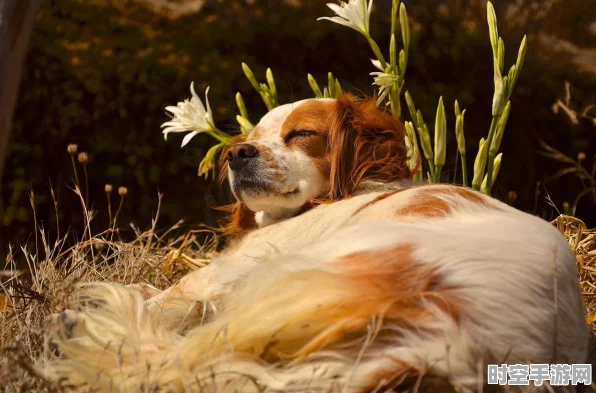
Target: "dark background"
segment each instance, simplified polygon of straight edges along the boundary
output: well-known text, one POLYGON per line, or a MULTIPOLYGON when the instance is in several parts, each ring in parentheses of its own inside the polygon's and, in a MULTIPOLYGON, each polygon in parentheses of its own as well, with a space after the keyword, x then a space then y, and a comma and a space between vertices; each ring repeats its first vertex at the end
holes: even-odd
MULTIPOLYGON (((45 0, 38 15, 25 64, 2 184, 0 203, 0 256, 8 252, 8 243, 18 246, 30 241, 34 226, 28 190, 34 189, 36 217, 52 241, 56 234, 56 218, 49 188, 50 182, 59 200, 58 213, 62 235, 69 227, 78 238, 83 225, 82 210, 77 196, 68 188, 73 186, 73 172, 66 146, 73 142, 89 154, 90 201, 97 214, 92 224, 94 233, 108 227, 104 184, 129 188, 118 223, 130 229, 123 236, 133 236, 128 223, 147 229, 157 208, 157 191, 164 192, 158 228, 164 230, 182 218, 187 218, 185 230, 203 223, 213 225, 221 215, 208 207, 208 198, 221 205, 229 200, 228 190, 196 176, 199 160, 213 141, 205 136, 196 136, 187 147, 180 149, 181 135, 173 135, 165 143, 159 126, 168 119, 163 108, 190 96, 189 85, 193 80, 200 95, 210 85, 210 100, 218 124, 229 133, 236 132, 234 93, 241 91, 254 124, 266 109, 242 73, 241 62, 249 63, 259 80, 264 80, 264 70, 271 66, 276 78, 281 104, 313 96, 305 76, 311 72, 322 85, 331 70, 347 90, 368 94, 373 92, 370 60, 373 56, 364 38, 354 31, 316 18, 332 14, 323 1, 279 0, 172 1, 148 0, 45 0)), ((572 173, 550 180, 559 170, 573 166, 540 155, 540 138, 574 160, 581 151, 587 156, 583 163, 590 171, 594 162, 596 127, 589 115, 596 116, 596 108, 582 117, 581 112, 596 101, 596 14, 593 0, 495 1, 500 34, 505 40, 507 71, 514 62, 523 33, 528 34, 529 44, 523 71, 512 96, 512 110, 502 144, 503 162, 493 196, 506 201, 511 190, 518 194, 513 206, 552 219, 557 212, 546 200, 547 193, 560 211, 566 202, 571 204, 591 181, 579 179, 572 173), (565 82, 570 84, 570 109, 578 112, 576 123, 562 109, 552 110, 558 99, 565 103, 565 82)), ((455 148, 453 102, 457 98, 462 108, 467 108, 465 128, 470 174, 480 138, 488 133, 493 89, 491 49, 486 24, 486 1, 404 1, 409 10, 412 39, 405 88, 410 91, 427 122, 432 125, 439 95, 444 96, 449 128, 447 169, 454 167, 455 148)), ((383 52, 388 56, 390 1, 376 0, 370 28, 383 52)), ((575 214, 591 226, 596 225, 595 203, 589 194, 580 200, 575 214)), ((444 181, 452 181, 453 174, 446 170, 444 181)), ((116 191, 112 203, 119 204, 116 191)), ((409 119, 404 103, 402 113, 409 119)))

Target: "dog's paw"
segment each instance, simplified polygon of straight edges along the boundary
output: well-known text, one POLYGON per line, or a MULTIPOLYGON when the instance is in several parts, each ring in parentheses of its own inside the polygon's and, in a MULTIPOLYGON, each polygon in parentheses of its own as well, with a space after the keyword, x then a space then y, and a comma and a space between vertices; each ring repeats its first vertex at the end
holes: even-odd
POLYGON ((71 339, 85 335, 84 320, 78 313, 72 310, 66 310, 60 313, 50 315, 46 321, 46 328, 50 333, 52 335, 60 338, 61 339, 71 339))
POLYGON ((48 348, 53 355, 60 356, 62 352, 58 343, 64 341, 85 335, 84 320, 78 313, 72 310, 66 310, 59 313, 49 315, 45 321, 45 336, 47 339, 48 348))

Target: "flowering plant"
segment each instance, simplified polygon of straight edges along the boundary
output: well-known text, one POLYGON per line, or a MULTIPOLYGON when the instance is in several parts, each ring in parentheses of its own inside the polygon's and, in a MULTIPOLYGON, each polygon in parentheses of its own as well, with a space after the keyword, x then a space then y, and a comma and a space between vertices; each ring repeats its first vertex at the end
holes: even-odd
MULTIPOLYGON (((392 0, 391 23, 391 34, 388 62, 370 32, 370 17, 373 10, 373 0, 350 0, 346 2, 326 4, 336 15, 317 19, 330 21, 350 28, 360 33, 368 42, 375 57, 371 62, 376 71, 370 73, 373 78, 373 84, 378 87, 377 106, 388 106, 397 119, 404 120, 401 111, 401 100, 405 79, 410 43, 410 30, 406 6, 398 0, 392 0), (399 20, 403 47, 398 53, 395 34, 399 20)), ((498 36, 496 13, 490 0, 487 4, 487 16, 494 69, 494 91, 491 111, 492 119, 487 138, 481 139, 474 163, 474 170, 471 184, 473 188, 489 195, 500 167, 502 156, 499 149, 511 107, 509 99, 522 67, 527 47, 526 36, 522 39, 516 63, 503 76, 504 58, 504 41, 498 36)), ((410 121, 405 121, 406 133, 406 145, 409 151, 409 165, 415 171, 414 178, 436 183, 441 181, 442 170, 446 159, 447 125, 443 97, 439 98, 435 119, 433 138, 420 110, 418 111, 408 90, 403 93, 410 117, 410 121), (418 164, 421 156, 428 169, 425 174, 418 164)), ((205 94, 205 106, 196 93, 191 82, 191 98, 172 106, 165 107, 173 115, 172 119, 162 125, 165 138, 170 132, 190 132, 183 139, 182 146, 186 145, 192 138, 200 133, 207 133, 219 142, 208 151, 199 166, 199 175, 207 176, 215 171, 215 157, 218 151, 230 141, 232 136, 218 129, 214 121, 207 96, 208 88, 205 94)), ((269 111, 279 105, 275 81, 271 69, 266 70, 266 82, 260 83, 247 64, 243 63, 242 68, 250 83, 259 94, 269 111)), ((456 119, 454 128, 461 165, 463 185, 468 185, 464 123, 465 110, 461 110, 456 100, 454 104, 456 119)), ((340 83, 330 71, 327 86, 322 89, 312 75, 308 74, 308 80, 315 97, 338 97, 343 91, 340 83)), ((243 134, 254 128, 249 119, 241 94, 237 92, 236 101, 239 111, 236 119, 243 134)))

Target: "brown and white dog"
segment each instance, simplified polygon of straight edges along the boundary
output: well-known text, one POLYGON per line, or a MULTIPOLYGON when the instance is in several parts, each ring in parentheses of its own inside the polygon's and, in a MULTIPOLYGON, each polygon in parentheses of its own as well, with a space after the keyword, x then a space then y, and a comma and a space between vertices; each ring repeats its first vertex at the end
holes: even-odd
POLYGON ((244 140, 225 151, 230 185, 237 202, 228 231, 238 238, 208 266, 187 275, 178 284, 147 299, 139 291, 116 284, 96 284, 83 291, 71 311, 57 316, 47 338, 59 347, 62 357, 44 362, 46 375, 76 384, 89 384, 101 391, 131 391, 140 386, 146 389, 161 387, 167 391, 219 392, 231 389, 243 392, 305 390, 368 392, 387 388, 407 375, 435 374, 472 390, 486 378, 486 364, 586 363, 588 335, 574 257, 565 239, 548 223, 467 188, 447 185, 413 185, 409 180, 403 127, 389 114, 377 110, 372 100, 362 102, 347 94, 337 99, 310 99, 279 107, 268 113, 244 140))

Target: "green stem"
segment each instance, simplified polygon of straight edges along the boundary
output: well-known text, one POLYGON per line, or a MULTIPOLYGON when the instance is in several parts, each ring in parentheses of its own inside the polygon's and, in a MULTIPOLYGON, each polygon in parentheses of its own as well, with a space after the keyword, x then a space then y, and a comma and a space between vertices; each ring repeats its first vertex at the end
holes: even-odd
POLYGON ((441 172, 443 165, 436 165, 435 170, 434 181, 432 182, 436 183, 440 183, 441 173, 441 172))
POLYGON ((435 174, 436 172, 434 164, 434 157, 427 158, 425 157, 426 158, 429 165, 430 174, 431 176, 431 180, 435 178, 435 174))
POLYGON ((468 186, 467 166, 466 165, 466 157, 465 152, 464 154, 460 154, 461 158, 462 173, 463 185, 464 186, 468 186))
POLYGON ((486 174, 487 178, 486 195, 490 195, 491 193, 492 184, 493 178, 492 180, 495 153, 491 153, 491 147, 492 141, 501 115, 497 115, 492 117, 492 119, 488 137, 487 142, 487 169, 486 174))
POLYGON ((494 167, 494 161, 496 156, 496 152, 491 152, 489 149, 488 162, 488 170, 490 170, 490 177, 487 173, 487 179, 486 194, 490 196, 491 192, 492 186, 495 180, 492 175, 493 175, 494 167))
POLYGON ((215 128, 211 131, 206 132, 214 138, 220 142, 226 144, 229 142, 230 137, 225 133, 217 128, 215 128))
POLYGON ((387 64, 380 50, 380 49, 374 40, 369 36, 367 36, 368 41, 374 53, 377 58, 381 63, 383 69, 387 68, 387 64))
POLYGON ((393 87, 389 95, 391 107, 393 113, 395 117, 399 120, 401 117, 401 99, 400 101, 401 90, 393 87))

